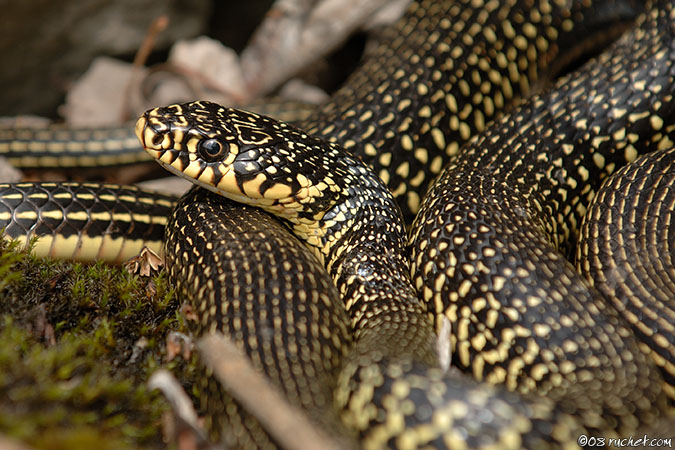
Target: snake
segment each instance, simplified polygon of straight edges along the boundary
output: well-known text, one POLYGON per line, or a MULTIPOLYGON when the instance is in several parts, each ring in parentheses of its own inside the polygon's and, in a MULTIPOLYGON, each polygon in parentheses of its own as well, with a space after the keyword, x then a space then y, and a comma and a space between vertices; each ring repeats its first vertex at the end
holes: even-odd
MULTIPOLYGON (((212 195, 201 189, 193 189, 181 198, 170 216, 167 225, 165 263, 178 293, 193 309, 198 318, 192 326, 195 335, 201 336, 218 331, 230 337, 249 358, 254 368, 267 376, 291 403, 305 410, 321 427, 331 431, 336 438, 349 433, 341 427, 337 414, 332 414, 332 393, 340 365, 350 346, 352 339, 347 315, 335 287, 320 263, 307 247, 299 243, 278 220, 256 208, 242 208, 234 202, 212 195), (186 228, 193 230, 190 234, 183 232, 186 228), (187 257, 191 264, 184 264, 187 257)), ((221 442, 229 447, 246 448, 270 448, 277 445, 253 416, 238 404, 213 377, 203 376, 200 397, 207 412, 205 426, 214 442, 221 442)))
MULTIPOLYGON (((308 132, 298 131, 290 142, 287 134, 291 128, 257 115, 250 116, 242 112, 234 112, 234 117, 247 118, 248 122, 222 120, 217 115, 199 123, 195 129, 232 128, 239 130, 225 147, 240 150, 235 140, 242 139, 250 145, 263 135, 277 143, 291 143, 294 149, 307 149, 306 141, 315 142, 309 132, 342 144, 352 152, 346 154, 330 143, 316 140, 316 148, 330 149, 313 154, 311 169, 317 169, 325 178, 314 185, 309 184, 309 174, 305 171, 294 177, 286 169, 299 161, 283 153, 287 164, 275 169, 278 161, 255 161, 255 148, 248 148, 249 160, 232 162, 239 169, 256 166, 280 173, 279 183, 271 183, 263 176, 235 176, 236 170, 225 171, 225 184, 237 201, 252 202, 250 195, 255 195, 255 204, 289 219, 290 207, 298 203, 320 208, 328 206, 327 192, 337 197, 341 206, 316 229, 317 217, 305 211, 293 220, 292 231, 307 241, 334 279, 346 279, 369 270, 359 270, 358 257, 351 259, 352 269, 343 269, 349 241, 369 241, 366 246, 382 247, 396 254, 404 239, 395 201, 404 198, 401 207, 412 212, 418 207, 420 194, 450 158, 457 156, 461 143, 476 131, 481 131, 496 114, 519 96, 527 94, 543 77, 541 72, 548 68, 560 49, 573 47, 583 33, 594 38, 606 37, 596 31, 617 18, 629 18, 639 4, 629 2, 608 2, 598 6, 595 1, 574 3, 569 10, 557 3, 544 3, 526 13, 511 2, 476 2, 422 2, 415 2, 389 39, 383 39, 379 61, 365 64, 363 69, 318 117, 332 117, 331 125, 307 126, 308 132), (381 207, 374 218, 374 225, 364 225, 349 215, 363 204, 346 194, 354 190, 344 186, 350 169, 369 182, 367 189, 360 185, 358 190, 381 207), (350 163, 344 179, 326 173, 334 171, 333 162, 325 167, 325 154, 350 163), (401 151, 379 152, 387 140, 396 140, 401 151), (281 205, 278 197, 290 194, 298 195, 296 199, 281 205), (360 157, 376 170, 374 177, 355 156, 360 157), (347 236, 341 228, 345 218, 352 230, 347 236), (431 175, 414 167, 413 163, 430 167, 431 175), (456 136, 446 136, 442 131, 446 123, 456 136), (380 178, 393 190, 393 196, 387 194, 380 178), (472 91, 469 82, 478 86, 475 95, 465 94, 472 91), (412 117, 405 113, 419 107, 412 117), (257 135, 251 129, 259 130, 258 126, 265 130, 257 135), (497 51, 489 49, 488 44, 496 44, 497 51), (441 39, 443 29, 450 38, 441 39), (571 18, 583 23, 578 28, 571 18), (364 228, 354 230, 354 222, 364 228), (443 70, 431 70, 444 64, 443 70), (490 66, 490 58, 494 58, 495 64, 490 66), (278 126, 285 132, 280 136, 278 126), (380 242, 381 235, 389 237, 380 242)), ((406 336, 407 347, 415 350, 414 362, 405 362, 410 368, 419 362, 433 365, 430 325, 425 317, 429 303, 416 301, 403 268, 391 273, 387 267, 401 267, 402 256, 391 256, 392 264, 373 274, 383 277, 397 295, 410 300, 397 307, 385 307, 389 302, 354 297, 357 284, 337 283, 351 313, 357 344, 371 349, 369 341, 383 343, 383 335, 406 336), (373 306, 378 312, 373 320, 370 310, 373 306)), ((631 336, 625 336, 626 343, 616 345, 635 357, 638 363, 627 364, 628 370, 640 369, 651 380, 656 378, 646 362, 642 367, 639 353, 633 353, 631 336)), ((654 399, 655 393, 639 383, 634 395, 640 395, 640 413, 649 408, 643 404, 654 399)), ((193 175, 197 172, 195 160, 180 160, 181 174, 193 175)), ((447 242, 433 245, 425 244, 431 256, 447 247, 447 242)), ((511 334, 520 330, 500 325, 504 333, 501 338, 505 343, 511 334)), ((606 426, 594 416, 589 419, 590 428, 606 426)), ((495 164, 481 170, 491 173, 501 166, 495 164)), ((176 135, 164 134, 163 139, 180 141, 176 135)), ((604 373, 605 378, 594 379, 594 386, 611 377, 604 373)), ((589 306, 604 310, 595 298, 589 306)), ((600 330, 598 339, 605 344, 606 335, 600 330)), ((177 116, 188 107, 174 107, 177 116)), ((462 360, 463 347, 454 343, 462 360)), ((500 146, 497 155, 509 155, 500 146)), ((364 261, 381 258, 362 255, 364 261)), ((654 11, 667 11, 666 6, 660 5, 654 11)), ((433 231, 427 235, 430 243, 435 238, 433 231)), ((561 364, 561 370, 567 370, 570 364, 561 364)), ((637 420, 628 413, 628 423, 637 420)), ((456 292, 463 292, 468 288, 459 286, 456 292)), ((625 414, 618 411, 619 423, 625 414)), ((481 339, 479 334, 476 347, 480 347, 481 339)), ((525 386, 531 386, 532 380, 526 380, 525 386)), ((422 247, 418 240, 413 249, 422 247)), ((466 407, 471 402, 459 400, 466 407)), ((631 389, 625 384, 621 392, 631 389)), ((209 179, 202 171, 199 176, 209 179)), ((207 174, 215 177, 215 170, 207 174)), ((658 27, 667 28, 659 21, 658 27)), ((486 387, 479 392, 489 392, 486 387)), ((546 390, 555 391, 549 385, 546 390)), ((522 350, 516 346, 515 353, 522 350)))
MULTIPOLYGON (((60 123, 48 123, 40 127, 29 128, 15 120, 0 125, 0 153, 13 167, 30 170, 58 169, 64 171, 99 168, 108 169, 147 163, 151 161, 147 154, 140 150, 137 139, 133 131, 135 121, 125 123, 121 125, 104 125, 97 127, 85 127, 73 128, 60 123)), ((305 102, 278 97, 268 97, 247 102, 244 108, 260 112, 291 122, 304 121, 311 115, 314 106, 305 102)))
MULTIPOLYGON (((140 118, 135 128, 144 148, 166 169, 194 180, 197 185, 233 200, 259 207, 285 221, 324 265, 349 315, 354 341, 337 379, 335 398, 342 411, 342 420, 350 429, 357 429, 363 448, 377 448, 386 445, 401 448, 429 445, 439 448, 464 444, 474 448, 495 445, 506 448, 536 447, 551 439, 564 446, 583 430, 570 415, 556 411, 554 403, 538 398, 521 398, 497 387, 479 383, 459 373, 443 373, 438 366, 433 328, 423 304, 416 297, 403 256, 405 229, 399 208, 381 180, 362 162, 337 145, 312 136, 288 124, 267 117, 202 101, 153 109, 140 118), (276 170, 302 160, 303 174, 276 170), (289 189, 289 177, 298 182, 296 190, 289 189), (402 406, 412 398, 416 401, 413 408, 402 406)), ((167 235, 167 264, 175 263, 169 270, 194 273, 176 277, 177 285, 199 286, 208 283, 194 263, 205 258, 191 237, 187 244, 175 249, 167 235)), ((194 294, 204 306, 204 292, 198 290, 194 294)), ((181 230, 194 227, 194 219, 182 225, 181 230)), ((208 314, 208 323, 218 323, 208 314)))
MULTIPOLYGON (((638 0, 551 1, 535 2, 527 0, 488 1, 457 0, 413 1, 404 16, 391 27, 382 30, 370 55, 328 102, 298 124, 309 133, 337 142, 367 162, 386 183, 402 209, 406 223, 411 223, 429 184, 469 137, 482 130, 505 110, 548 83, 561 71, 584 55, 593 52, 618 36, 645 6, 638 0)), ((55 126, 44 130, 19 129, 0 130, 0 151, 15 167, 38 168, 63 167, 88 167, 94 164, 117 165, 149 160, 140 150, 131 125, 125 126, 70 130, 55 126)), ((278 108, 272 105, 273 116, 279 118, 278 108)), ((263 112, 269 112, 270 106, 264 105, 263 112)))
POLYGON ((33 250, 38 255, 55 258, 88 261, 100 259, 119 264, 137 255, 145 246, 159 255, 162 251, 165 227, 167 220, 177 201, 176 197, 142 189, 137 187, 112 184, 65 182, 47 182, 39 183, 28 182, 24 183, 0 183, 0 221, 4 237, 20 241, 25 248, 35 239, 33 250))
POLYGON ((580 228, 575 263, 578 270, 629 322, 634 333, 641 337, 642 344, 660 368, 670 397, 675 397, 675 314, 672 251, 671 247, 673 200, 670 190, 675 180, 675 150, 671 147, 649 153, 618 170, 603 182, 583 218, 580 228), (644 218, 631 226, 624 226, 626 219, 635 216, 644 218))
MULTIPOLYGON (((439 314, 458 324, 453 335, 453 346, 459 357, 456 363, 479 379, 506 383, 524 393, 537 384, 577 389, 579 377, 574 370, 602 372, 612 365, 626 369, 637 362, 613 356, 631 333, 595 289, 590 288, 565 257, 577 237, 577 228, 602 179, 638 155, 673 145, 673 107, 670 99, 675 91, 671 54, 675 34, 672 2, 655 2, 651 10, 639 19, 635 29, 594 61, 562 79, 549 92, 534 96, 469 143, 443 172, 429 192, 414 225, 411 241, 412 272, 418 289, 439 314), (516 328, 508 346, 491 324, 508 324, 516 328), (566 374, 550 363, 569 354, 569 373, 576 383, 565 382, 566 374), (581 355, 606 347, 603 363, 585 361, 581 355), (579 347, 578 335, 594 336, 595 347, 579 347), (557 312, 555 323, 540 315, 549 307, 557 312), (435 250, 445 242, 455 244, 443 254, 435 250), (543 354, 542 344, 548 346, 557 341, 559 346, 543 354), (532 323, 532 329, 517 331, 517 324, 532 323), (494 298, 512 298, 508 304, 495 304, 494 298), (525 265, 512 266, 512 261, 531 261, 525 265)), ((650 365, 641 360, 632 370, 638 378, 655 380, 653 371, 638 374, 650 365)), ((612 403, 613 387, 601 396, 612 403)), ((611 416, 611 407, 603 407, 602 417, 611 416)), ((644 301, 656 305, 660 301, 648 295, 644 301)), ((588 378, 594 383, 604 377, 599 373, 588 378)), ((646 347, 656 348, 654 340, 646 340, 646 347)), ((642 272, 641 266, 633 266, 633 272, 642 272)), ((607 374, 614 381, 617 374, 607 374)))

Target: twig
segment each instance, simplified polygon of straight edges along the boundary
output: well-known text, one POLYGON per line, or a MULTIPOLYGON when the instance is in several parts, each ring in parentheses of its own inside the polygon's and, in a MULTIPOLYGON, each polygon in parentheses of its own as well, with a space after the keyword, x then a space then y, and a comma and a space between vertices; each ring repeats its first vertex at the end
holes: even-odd
POLYGON ((144 66, 147 60, 149 55, 154 47, 154 44, 158 35, 169 25, 169 16, 163 15, 155 19, 149 27, 142 43, 133 60, 133 64, 138 67, 144 66))
POLYGON ((445 373, 450 367, 452 362, 451 341, 451 337, 452 325, 450 321, 447 317, 443 316, 441 320, 441 326, 438 334, 437 343, 437 349, 441 368, 445 373))
POLYGON ((149 389, 157 389, 161 391, 167 400, 172 405, 172 410, 183 423, 192 429, 194 433, 202 439, 206 440, 205 434, 199 424, 198 417, 189 398, 173 375, 165 369, 160 369, 152 374, 148 382, 149 389))
POLYGON ((130 100, 130 96, 134 86, 136 86, 138 81, 138 76, 141 71, 140 69, 144 66, 155 44, 157 37, 169 24, 169 19, 167 15, 161 15, 152 22, 147 31, 143 41, 135 55, 133 62, 134 70, 132 70, 131 75, 125 89, 121 111, 120 123, 126 122, 130 119, 129 114, 130 110, 129 106, 130 100))
POLYGON ((218 332, 200 339, 197 345, 201 357, 208 368, 212 369, 214 375, 231 395, 248 411, 256 417, 268 433, 284 448, 290 450, 337 450, 346 448, 343 444, 330 437, 313 425, 303 412, 288 403, 280 393, 262 376, 252 367, 247 358, 228 338, 218 332))

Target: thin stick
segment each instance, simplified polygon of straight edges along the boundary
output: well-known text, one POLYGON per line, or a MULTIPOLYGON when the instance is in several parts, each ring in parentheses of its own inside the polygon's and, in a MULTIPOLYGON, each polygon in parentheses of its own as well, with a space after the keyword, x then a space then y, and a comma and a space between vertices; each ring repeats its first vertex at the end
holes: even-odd
POLYGON ((155 44, 157 37, 169 24, 169 19, 167 15, 161 15, 152 22, 147 31, 143 41, 135 55, 133 62, 134 70, 132 70, 131 75, 125 89, 121 111, 120 124, 129 120, 130 110, 129 106, 131 93, 133 88, 136 84, 140 70, 145 64, 155 44))
POLYGON ((258 372, 252 367, 247 358, 228 338, 218 332, 200 339, 197 344, 200 355, 208 368, 212 369, 215 376, 230 394, 248 411, 256 417, 268 433, 284 448, 290 450, 338 450, 346 448, 341 442, 337 442, 313 425, 303 412, 288 403, 280 393, 258 372))
POLYGON ((167 15, 161 15, 155 19, 149 27, 142 43, 135 55, 133 62, 134 65, 138 67, 144 66, 153 48, 158 35, 169 25, 169 19, 167 15))

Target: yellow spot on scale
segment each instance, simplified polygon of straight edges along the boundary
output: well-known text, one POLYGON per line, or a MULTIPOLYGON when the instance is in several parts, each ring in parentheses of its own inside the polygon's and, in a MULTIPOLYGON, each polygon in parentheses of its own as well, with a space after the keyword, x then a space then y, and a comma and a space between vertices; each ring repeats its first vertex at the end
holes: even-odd
POLYGON ((456 100, 454 96, 451 93, 447 93, 445 97, 446 104, 451 112, 453 113, 457 113, 458 109, 457 101, 456 100))
MULTIPOLYGON (((415 192, 411 191, 407 192, 407 204, 409 209, 414 212, 418 210, 420 206, 421 200, 420 195, 415 192)), ((423 172, 419 172, 421 173, 423 177, 423 172)), ((410 182, 412 186, 412 179, 410 182)))
POLYGON ((601 153, 595 152, 592 157, 595 165, 599 168, 602 169, 605 165, 605 158, 601 153))
POLYGON ((425 178, 425 174, 424 171, 420 170, 414 177, 409 180, 409 184, 413 187, 417 187, 421 185, 425 178))
POLYGON ((546 375, 549 371, 548 367, 545 365, 541 363, 537 364, 531 369, 530 374, 536 381, 538 381, 542 379, 544 375, 546 375))
POLYGON ((414 150, 414 157, 423 164, 426 164, 428 161, 428 152, 425 148, 419 147, 414 150))
POLYGON ((412 139, 409 135, 405 134, 401 137, 401 144, 404 149, 408 151, 412 150, 414 146, 412 139))
POLYGON ((495 291, 499 291, 504 287, 506 280, 504 277, 500 276, 496 276, 492 278, 493 288, 495 291))
POLYGON ((472 284, 470 280, 466 279, 462 281, 462 282, 458 288, 457 291, 460 296, 461 297, 465 297, 469 292, 472 286, 472 284))
POLYGON ((463 140, 468 140, 471 136, 471 132, 470 128, 466 122, 461 121, 459 125, 459 129, 460 135, 463 140))
POLYGON ((432 161, 429 167, 431 173, 436 174, 440 173, 441 170, 443 166, 443 158, 439 155, 437 155, 432 161))
POLYGON ((662 118, 656 115, 652 115, 650 118, 650 123, 653 129, 658 131, 659 130, 663 127, 664 122, 662 118))
POLYGON ((638 154, 638 153, 634 146, 630 145, 628 145, 625 149, 624 154, 624 158, 625 158, 627 162, 631 162, 635 160, 637 158, 638 154))
POLYGON ((594 148, 599 148, 599 147, 602 143, 610 140, 611 139, 607 136, 597 136, 593 138, 591 144, 594 148))
POLYGON ((401 164, 398 167, 395 172, 399 175, 404 178, 407 178, 409 173, 410 166, 408 162, 406 161, 401 164))
POLYGON ((361 122, 365 122, 369 120, 373 116, 373 112, 370 110, 368 110, 364 112, 358 119, 361 122))
POLYGON ((409 99, 403 99, 397 104, 397 108, 396 109, 400 112, 406 109, 411 105, 412 101, 409 99))
POLYGON ((364 145, 364 153, 369 156, 376 156, 377 154, 377 148, 371 143, 369 142, 364 145))
POLYGON ((644 112, 634 113, 630 114, 628 117, 629 122, 636 122, 649 116, 651 112, 647 111, 642 111, 644 112))
POLYGON ((445 137, 442 131, 438 128, 432 128, 430 131, 431 134, 434 142, 436 145, 438 149, 444 150, 446 145, 445 138, 445 137))

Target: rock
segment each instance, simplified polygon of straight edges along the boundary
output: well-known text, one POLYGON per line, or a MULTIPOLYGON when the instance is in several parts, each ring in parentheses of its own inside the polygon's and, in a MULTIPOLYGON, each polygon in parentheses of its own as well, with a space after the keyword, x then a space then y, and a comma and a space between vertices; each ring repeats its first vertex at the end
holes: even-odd
POLYGON ((164 178, 139 182, 135 184, 142 188, 164 193, 169 194, 181 195, 188 191, 194 184, 183 178, 176 176, 171 176, 164 178))
POLYGON ((23 177, 23 175, 21 171, 13 167, 4 157, 0 157, 0 181, 3 183, 13 183, 21 181, 23 177))
POLYGON ((223 103, 240 103, 249 99, 238 56, 233 50, 206 36, 202 36, 195 39, 180 41, 175 44, 171 50, 168 60, 169 64, 179 68, 188 75, 192 74, 195 82, 200 82, 204 91, 202 98, 223 103), (211 97, 205 89, 215 90, 215 96, 211 97))
POLYGON ((66 102, 59 111, 69 125, 73 127, 92 127, 118 124, 128 119, 127 115, 135 117, 144 111, 130 111, 130 100, 132 91, 136 91, 138 83, 147 74, 147 69, 143 67, 136 67, 132 64, 123 62, 109 57, 97 57, 86 72, 73 86, 66 96, 66 102))

